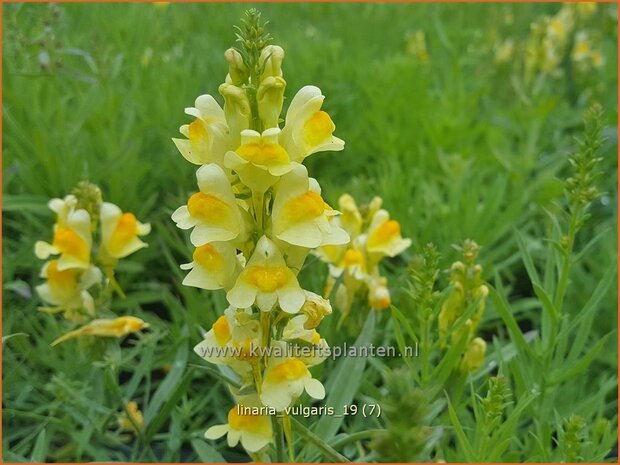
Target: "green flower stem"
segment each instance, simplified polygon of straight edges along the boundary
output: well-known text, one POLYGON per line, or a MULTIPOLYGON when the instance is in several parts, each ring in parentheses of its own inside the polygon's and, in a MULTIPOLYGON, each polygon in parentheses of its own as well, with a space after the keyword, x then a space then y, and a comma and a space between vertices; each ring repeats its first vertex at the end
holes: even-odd
POLYGON ((289 462, 295 462, 294 446, 293 441, 293 436, 291 422, 291 417, 284 412, 282 419, 284 433, 286 440, 288 448, 288 454, 289 462))
POLYGON ((273 416, 272 420, 274 432, 276 455, 275 461, 278 463, 285 463, 284 442, 284 437, 282 424, 281 419, 276 416, 273 416))

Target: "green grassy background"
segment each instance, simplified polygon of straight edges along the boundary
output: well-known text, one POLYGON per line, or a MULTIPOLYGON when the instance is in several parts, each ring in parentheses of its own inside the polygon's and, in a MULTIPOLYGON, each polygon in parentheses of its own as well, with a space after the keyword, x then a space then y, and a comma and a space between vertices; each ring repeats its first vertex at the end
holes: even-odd
MULTIPOLYGON (((197 363, 187 349, 198 341, 198 326, 208 327, 223 307, 223 295, 181 288, 178 266, 191 256, 187 240, 168 217, 195 187, 194 167, 182 159, 170 139, 188 119, 182 112, 201 93, 215 94, 228 69, 222 54, 234 41, 232 28, 246 8, 257 5, 270 22, 270 32, 287 53, 284 64, 288 101, 302 85, 317 84, 327 97, 325 105, 347 145, 344 152, 316 154, 307 161, 310 173, 321 182, 325 197, 333 203, 346 191, 365 202, 377 194, 414 244, 404 257, 386 264, 397 305, 406 313, 408 305, 398 290, 406 278, 405 263, 430 240, 442 251, 444 269, 458 256, 449 246, 470 237, 483 246, 480 259, 489 280, 497 272, 508 286, 516 317, 524 331, 537 327, 540 317, 514 235, 515 227, 524 232, 534 259, 541 256, 551 227, 547 212, 557 213, 562 201, 562 183, 584 110, 595 100, 605 107, 602 196, 593 207, 593 217, 581 236, 583 243, 600 233, 601 237, 574 270, 569 296, 572 312, 577 312, 616 259, 617 183, 617 29, 615 5, 600 5, 596 18, 605 65, 579 81, 549 80, 534 98, 516 86, 510 67, 493 65, 494 45, 503 39, 525 40, 532 20, 559 11, 559 4, 329 4, 172 4, 165 9, 148 4, 65 4, 57 5, 12 4, 3 6, 3 334, 27 333, 6 343, 3 360, 3 445, 5 460, 48 459, 87 460, 150 459, 145 450, 132 448, 130 438, 108 432, 116 412, 109 396, 117 380, 102 382, 100 372, 88 365, 89 355, 70 346, 50 350, 47 345, 63 329, 60 322, 36 312, 38 301, 33 292, 40 264, 33 255, 33 242, 49 237, 53 216, 46 206, 48 198, 62 196, 83 178, 100 185, 106 198, 154 225, 149 247, 124 262, 118 274, 129 299, 117 302, 115 310, 143 315, 155 328, 121 353, 106 352, 105 364, 119 368, 122 398, 140 397, 152 422, 145 439, 160 460, 206 460, 211 452, 200 438, 205 427, 228 410, 225 387, 199 372, 187 372, 186 363, 197 363), (424 30, 430 59, 424 64, 407 52, 407 34, 424 30), (41 53, 48 53, 50 65, 42 70, 41 53)), ((602 302, 592 328, 592 340, 616 328, 616 290, 612 287, 602 302)), ((594 376, 615 377, 617 369, 616 333, 593 363, 594 376)), ((491 305, 482 326, 486 334, 505 341, 500 318, 491 305)), ((325 269, 315 265, 302 272, 304 283, 319 292, 325 269)), ((614 385, 601 397, 602 412, 614 416, 614 385)), ((226 452, 229 460, 243 456, 226 452)), ((390 331, 385 317, 379 323, 390 331)))

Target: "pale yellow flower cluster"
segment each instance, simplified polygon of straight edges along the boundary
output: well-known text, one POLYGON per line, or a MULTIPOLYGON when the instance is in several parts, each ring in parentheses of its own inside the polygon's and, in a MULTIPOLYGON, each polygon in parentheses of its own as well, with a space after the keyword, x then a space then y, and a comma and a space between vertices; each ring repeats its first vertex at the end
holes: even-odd
POLYGON ((126 316, 115 319, 93 319, 96 313, 95 302, 90 291, 96 284, 102 289, 108 288, 113 280, 113 270, 117 261, 146 246, 138 237, 150 232, 150 225, 138 222, 132 213, 124 213, 114 204, 102 201, 100 190, 92 184, 80 183, 74 194, 50 200, 49 208, 57 215, 51 242, 37 241, 35 245, 35 253, 38 258, 46 260, 40 275, 46 282, 36 287, 37 293, 49 306, 39 308, 48 313, 63 313, 66 319, 76 323, 82 323, 91 320, 88 324, 72 331, 54 341, 53 345, 75 337, 87 335, 116 337, 145 328, 146 324, 138 318, 126 316), (97 233, 100 224, 99 244, 93 244, 93 238, 97 233))
POLYGON ((408 33, 406 36, 406 52, 411 55, 416 57, 420 62, 427 62, 429 58, 426 41, 426 36, 423 30, 417 30, 417 31, 408 33))
POLYGON ((319 248, 316 253, 322 260, 329 264, 329 273, 324 294, 329 297, 339 281, 340 283, 335 290, 336 307, 346 316, 350 311, 359 293, 365 293, 369 306, 378 310, 387 308, 391 303, 390 293, 387 286, 387 279, 380 274, 379 265, 384 258, 397 256, 411 245, 411 240, 402 237, 400 223, 390 217, 388 211, 382 208, 382 199, 378 197, 373 198, 369 205, 359 209, 354 198, 346 193, 339 198, 339 209, 343 213, 332 221, 347 232, 351 238, 350 244, 336 245, 325 245, 319 248))
POLYGON ((591 35, 584 26, 596 12, 597 4, 593 2, 578 2, 574 3, 565 3, 556 15, 549 17, 544 17, 531 25, 531 33, 526 43, 525 50, 525 64, 526 74, 532 76, 539 72, 558 77, 562 74, 561 65, 566 56, 572 61, 578 71, 585 72, 593 68, 600 68, 603 64, 603 57, 601 51, 595 47, 591 35))
POLYGON ((485 305, 489 290, 481 277, 482 267, 474 262, 478 252, 478 246, 475 242, 467 240, 462 248, 464 260, 453 263, 451 269, 450 282, 453 287, 451 292, 443 304, 438 317, 438 327, 441 345, 445 347, 450 344, 464 343, 466 347, 459 367, 462 372, 475 372, 483 365, 486 348, 486 343, 481 337, 473 337, 484 313, 485 305), (475 306, 472 313, 462 326, 454 330, 454 324, 472 305, 475 306))
MULTIPOLYGON (((327 355, 327 344, 315 329, 323 317, 331 312, 329 301, 301 288, 297 277, 308 253, 316 247, 348 244, 349 236, 336 220, 338 213, 322 199, 320 186, 302 164, 305 158, 318 152, 343 150, 344 142, 333 135, 335 124, 322 108, 324 97, 320 89, 310 86, 303 87, 292 99, 280 128, 280 119, 286 86, 281 67, 285 51, 277 45, 267 45, 250 51, 230 49, 225 53, 230 71, 219 90, 224 102, 223 109, 212 95, 201 95, 185 113, 194 119, 179 129, 184 138, 172 139, 182 156, 199 167, 196 173, 198 191, 187 198, 187 203, 174 211, 171 217, 180 229, 191 230, 190 239, 194 249, 191 262, 180 266, 188 272, 182 284, 208 290, 224 289, 229 306, 194 349, 196 353, 211 363, 228 366, 239 375, 244 390, 230 389, 239 406, 271 409, 281 412, 298 400, 304 391, 314 398, 321 399, 326 395, 323 385, 310 374, 309 367, 322 362, 327 355), (291 353, 291 347, 311 349, 304 354, 291 353)), ((205 436, 213 440, 227 433, 229 446, 240 443, 250 454, 259 451, 272 442, 272 419, 267 414, 240 414, 236 404, 230 411, 227 424, 210 427, 205 436)))

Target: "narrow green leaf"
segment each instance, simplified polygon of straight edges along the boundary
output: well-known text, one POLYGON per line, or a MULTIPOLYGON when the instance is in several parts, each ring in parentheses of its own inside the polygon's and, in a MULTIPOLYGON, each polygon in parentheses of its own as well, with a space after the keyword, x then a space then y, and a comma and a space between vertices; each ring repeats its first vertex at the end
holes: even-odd
POLYGON ((449 417, 454 428, 457 438, 458 443, 462 448, 465 455, 464 458, 466 462, 475 462, 476 458, 472 447, 464 431, 457 414, 451 403, 449 398, 446 394, 449 417))
POLYGON ((309 443, 313 444, 329 462, 337 462, 341 463, 346 462, 350 462, 347 458, 342 455, 325 442, 322 438, 315 434, 294 418, 292 418, 292 423, 293 429, 309 443))
MULTIPOLYGON (((159 413, 162 406, 175 390, 181 381, 182 376, 186 368, 189 350, 184 340, 178 347, 171 369, 164 380, 159 386, 149 403, 144 415, 144 423, 147 428, 151 422, 159 413)), ((182 338, 187 338, 188 334, 188 328, 184 327, 182 331, 182 338)))
POLYGON ((46 430, 44 427, 38 435, 32 451, 31 458, 30 462, 36 462, 41 463, 46 461, 48 450, 48 446, 46 430))
POLYGON ((191 442, 192 447, 198 456, 201 462, 208 463, 226 463, 226 461, 221 455, 214 447, 204 441, 204 440, 196 438, 198 439, 192 439, 191 442))
MULTIPOLYGON (((349 405, 353 400, 361 382, 366 362, 365 357, 349 357, 345 355, 338 363, 337 367, 331 375, 333 389, 328 393, 325 405, 333 407, 338 414, 341 413, 344 405, 349 405)), ((320 438, 327 441, 333 438, 342 424, 344 417, 330 416, 323 416, 316 424, 315 430, 320 438)), ((353 345, 357 348, 366 346, 371 342, 376 320, 376 316, 374 311, 370 311, 361 333, 353 345)))

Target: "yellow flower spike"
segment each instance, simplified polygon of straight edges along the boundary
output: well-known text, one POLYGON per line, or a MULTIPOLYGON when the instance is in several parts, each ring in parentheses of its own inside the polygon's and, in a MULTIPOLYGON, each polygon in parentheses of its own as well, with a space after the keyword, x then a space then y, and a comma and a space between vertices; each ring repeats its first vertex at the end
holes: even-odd
POLYGON ((227 122, 232 143, 232 147, 237 147, 240 143, 240 135, 242 131, 249 128, 252 115, 250 104, 245 91, 241 88, 229 83, 225 83, 219 86, 219 93, 223 96, 225 101, 224 110, 225 117, 227 122))
POLYGON ((286 313, 297 313, 305 301, 305 296, 294 274, 287 266, 281 253, 272 241, 263 236, 258 242, 254 251, 245 268, 238 277, 234 287, 227 294, 228 302, 233 306, 239 308, 246 308, 252 306, 255 302, 261 311, 266 312, 271 310, 277 303, 286 313))
POLYGON ((279 142, 280 128, 271 128, 266 130, 261 134, 253 130, 245 130, 241 132, 241 145, 234 151, 227 152, 223 159, 226 167, 235 171, 239 176, 242 182, 251 189, 258 192, 264 192, 278 181, 279 177, 291 171, 294 167, 290 162, 289 154, 279 142))
POLYGON ((87 291, 91 286, 102 280, 102 272, 96 267, 91 265, 85 270, 75 268, 63 270, 59 270, 59 260, 51 260, 43 266, 40 276, 48 281, 45 283, 41 284, 36 287, 37 292, 43 301, 49 304, 61 307, 66 310, 73 309, 83 309, 90 314, 94 314, 94 306, 93 299, 87 291))
POLYGON ((311 397, 322 400, 325 396, 325 390, 321 382, 313 378, 305 363, 299 359, 287 356, 286 342, 280 341, 275 341, 272 346, 272 355, 268 360, 262 385, 260 399, 266 405, 274 408, 278 411, 282 411, 292 404, 305 390, 311 397))
POLYGON ((187 139, 172 138, 179 151, 185 159, 192 163, 200 165, 214 162, 222 165, 223 153, 232 147, 232 140, 228 133, 228 129, 223 110, 211 95, 205 95, 198 96, 195 102, 195 107, 189 107, 185 109, 185 113, 196 118, 192 123, 181 126, 180 131, 187 139))
POLYGON ((193 245, 198 247, 213 241, 228 241, 240 238, 245 228, 242 212, 236 202, 235 196, 225 173, 221 167, 214 163, 201 166, 196 173, 197 180, 200 191, 189 198, 186 206, 181 206, 171 215, 178 228, 185 229, 193 228, 190 238, 193 245))
POLYGON ((411 245, 411 239, 403 239, 401 235, 400 224, 394 220, 390 220, 389 213, 385 210, 379 210, 374 215, 369 228, 368 237, 366 247, 369 253, 377 254, 392 257, 398 255, 411 245))
POLYGON ((123 316, 113 319, 97 319, 75 330, 71 331, 56 339, 50 344, 53 346, 70 339, 86 336, 109 337, 114 337, 119 338, 128 334, 137 332, 150 326, 140 318, 129 316, 123 316))
POLYGON ((593 50, 591 56, 591 61, 593 66, 597 68, 601 68, 602 67, 604 63, 604 59, 602 53, 598 50, 593 50))
POLYGON ((487 344, 482 338, 476 337, 469 345, 461 361, 460 368, 462 372, 472 373, 478 371, 484 362, 487 344))
POLYGON ((346 231, 329 221, 329 217, 339 213, 327 207, 320 194, 321 190, 315 179, 308 178, 307 169, 302 165, 296 164, 291 172, 283 176, 277 188, 273 205, 273 234, 279 239, 294 245, 309 248, 315 248, 322 245, 341 245, 349 242, 349 237, 346 231))
POLYGON ((138 404, 134 401, 128 401, 125 406, 125 411, 119 416, 118 421, 119 427, 124 430, 136 432, 144 430, 144 424, 143 417, 142 413, 138 407, 138 404))
POLYGON ((589 59, 592 53, 591 44, 588 35, 585 31, 581 31, 576 34, 574 47, 571 56, 572 60, 578 63, 583 62, 589 59))
POLYGON ((320 109, 325 98, 318 87, 312 86, 304 86, 295 96, 292 100, 286 115, 285 126, 282 131, 283 144, 289 153, 292 161, 301 163, 307 156, 320 151, 339 151, 344 149, 344 141, 334 136, 335 126, 328 114, 320 109))
POLYGON ((49 206, 53 209, 58 206, 58 222, 55 226, 53 239, 51 244, 43 241, 37 241, 35 244, 35 255, 41 259, 46 259, 51 255, 60 255, 58 262, 58 270, 64 270, 72 268, 85 269, 89 267, 90 263, 90 255, 92 243, 91 228, 91 221, 90 216, 87 211, 82 209, 72 210, 67 213, 65 210, 66 206, 60 206, 60 204, 55 202, 49 206))
POLYGON ((184 285, 210 290, 223 289, 230 289, 240 271, 241 267, 239 263, 234 245, 227 242, 212 242, 203 245, 195 249, 192 262, 179 266, 184 270, 191 270, 183 281, 184 285))
POLYGON ((123 258, 148 245, 138 237, 148 234, 151 229, 150 224, 146 224, 140 223, 132 213, 123 213, 119 207, 114 204, 105 201, 101 206, 100 213, 100 218, 102 230, 102 246, 108 255, 115 259, 123 258))
POLYGON ((217 439, 227 434, 227 442, 230 447, 234 447, 240 442, 244 449, 250 453, 257 452, 272 442, 273 434, 271 417, 267 415, 254 414, 250 412, 245 412, 244 407, 259 407, 261 403, 257 400, 255 403, 236 405, 228 412, 228 423, 223 425, 215 425, 209 428, 205 434, 205 439, 217 439))

